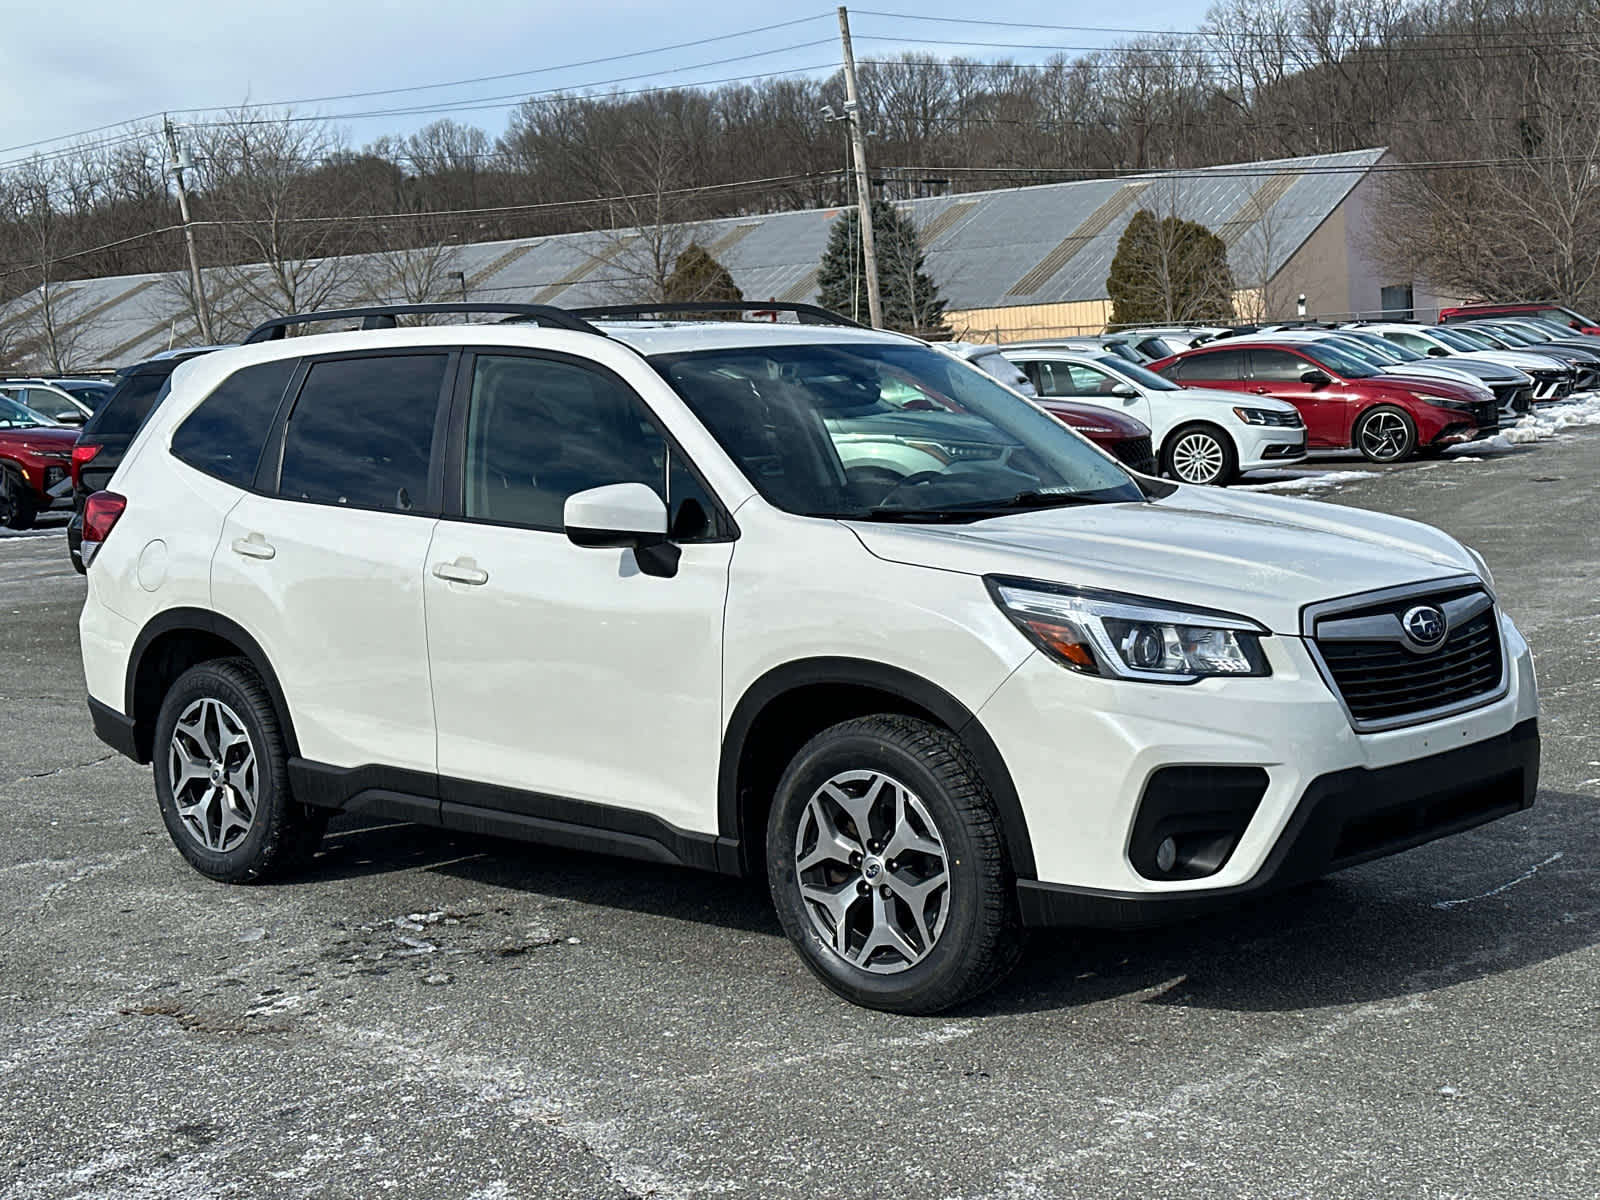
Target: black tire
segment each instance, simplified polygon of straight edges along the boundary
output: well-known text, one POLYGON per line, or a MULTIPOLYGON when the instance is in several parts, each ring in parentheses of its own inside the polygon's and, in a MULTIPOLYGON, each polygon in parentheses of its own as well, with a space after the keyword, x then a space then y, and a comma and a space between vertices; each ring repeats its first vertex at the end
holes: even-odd
POLYGON ((1419 446, 1416 451, 1416 457, 1425 460, 1436 460, 1441 458, 1449 447, 1434 445, 1428 446, 1419 446))
POLYGON ((32 527, 38 512, 38 506, 27 486, 8 470, 0 469, 0 523, 7 528, 22 531, 32 527))
MULTIPOLYGON (((779 919, 804 963, 835 993, 863 1007, 908 1014, 932 1014, 965 1002, 993 986, 1015 966, 1023 947, 1013 879, 993 798, 974 760, 959 739, 942 727, 900 715, 875 715, 838 724, 813 737, 792 760, 779 783, 768 822, 766 863, 770 889, 779 919), (809 805, 824 784, 853 771, 882 773, 903 786, 923 807, 935 827, 949 881, 931 943, 913 965, 891 950, 893 973, 880 973, 849 961, 824 939, 802 894, 796 842, 809 805)), ((853 880, 852 870, 867 871, 866 865, 838 868, 840 895, 865 885, 869 917, 878 910, 872 884, 853 880)), ((898 901, 885 899, 885 906, 908 918, 910 910, 898 901)), ((882 883, 895 869, 891 858, 876 877, 882 883)), ((865 843, 878 826, 874 809, 865 843)))
POLYGON ((158 714, 154 733, 153 756, 156 794, 164 822, 176 847, 196 870, 213 879, 231 883, 257 882, 287 874, 309 862, 320 844, 330 813, 295 802, 288 787, 287 757, 277 714, 261 680, 247 659, 226 659, 203 662, 184 672, 168 690, 158 714), (192 706, 203 701, 218 701, 240 723, 254 757, 255 807, 246 832, 235 841, 209 848, 180 814, 172 774, 172 744, 179 721, 192 706))
POLYGON ((1356 421, 1352 433, 1352 446, 1361 452, 1368 461, 1385 464, 1403 461, 1413 456, 1417 448, 1417 432, 1413 420, 1403 409, 1390 405, 1377 405, 1363 412, 1356 421))
POLYGON ((1160 465, 1163 474, 1182 483, 1213 486, 1226 486, 1238 477, 1238 455, 1231 439, 1221 428, 1202 422, 1194 422, 1180 427, 1169 434, 1161 449, 1160 465))

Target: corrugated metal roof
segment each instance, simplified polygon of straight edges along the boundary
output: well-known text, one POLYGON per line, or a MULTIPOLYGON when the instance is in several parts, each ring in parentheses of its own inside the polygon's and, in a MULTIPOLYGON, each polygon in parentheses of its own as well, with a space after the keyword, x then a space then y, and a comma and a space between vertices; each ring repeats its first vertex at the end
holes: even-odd
MULTIPOLYGON (((927 266, 950 308, 963 310, 1101 299, 1118 238, 1139 207, 1204 223, 1228 243, 1237 283, 1245 287, 1274 275, 1386 152, 1372 149, 1339 154, 933 197, 899 204, 924 232, 927 266)), ((450 268, 464 272, 471 298, 580 304, 617 301, 643 272, 630 264, 638 232, 624 230, 551 236, 465 246, 454 252, 450 268)), ((689 227, 682 237, 709 246, 749 299, 814 300, 817 266, 839 208, 724 218, 689 227)), ((163 277, 144 275, 73 282, 72 307, 91 316, 76 333, 81 366, 109 365, 192 339, 191 323, 179 316, 181 288, 155 286, 163 277)), ((32 298, 22 296, 3 312, 3 320, 25 322, 32 298)))

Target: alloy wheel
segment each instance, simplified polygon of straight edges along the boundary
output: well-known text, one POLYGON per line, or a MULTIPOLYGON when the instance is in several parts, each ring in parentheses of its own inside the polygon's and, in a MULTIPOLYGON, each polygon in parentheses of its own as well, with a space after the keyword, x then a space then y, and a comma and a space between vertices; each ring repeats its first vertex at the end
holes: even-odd
POLYGON ((814 792, 799 820, 794 847, 796 874, 803 902, 816 935, 848 964, 876 974, 897 974, 924 960, 934 947, 946 923, 949 907, 950 877, 943 840, 923 801, 901 782, 878 770, 853 770, 834 775, 814 792))
POLYGON ((1197 484, 1209 484, 1215 481, 1222 473, 1226 459, 1225 451, 1212 435, 1196 431, 1184 435, 1174 446, 1171 454, 1172 470, 1183 482, 1197 484))
POLYGON ((187 706, 177 722, 167 752, 175 811, 184 829, 200 846, 214 853, 223 853, 235 848, 250 831, 257 812, 260 782, 255 749, 243 721, 231 707, 216 698, 204 697, 187 706))
POLYGON ((1390 461, 1399 457, 1403 454, 1409 441, 1409 436, 1405 421, 1398 413, 1380 412, 1372 415, 1362 424, 1360 450, 1375 461, 1390 461))

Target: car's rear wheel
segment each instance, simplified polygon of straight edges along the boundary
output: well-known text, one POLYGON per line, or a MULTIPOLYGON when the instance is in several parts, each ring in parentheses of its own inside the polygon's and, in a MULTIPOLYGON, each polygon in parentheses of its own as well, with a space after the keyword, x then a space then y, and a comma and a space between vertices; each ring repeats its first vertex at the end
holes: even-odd
POLYGON ((286 873, 309 861, 321 840, 329 813, 296 803, 288 789, 286 752, 276 713, 262 681, 245 659, 207 661, 189 669, 169 689, 157 717, 153 750, 156 791, 163 819, 177 848, 198 871, 219 881, 244 883, 286 873))
POLYGON ((1197 423, 1180 427, 1167 438, 1162 450, 1162 469, 1165 474, 1184 483, 1223 486, 1233 481, 1237 474, 1237 455, 1231 441, 1225 433, 1211 425, 1197 423))
POLYGON ((878 715, 845 722, 817 734, 795 757, 780 781, 767 827, 767 865, 770 888, 781 923, 808 967, 834 992, 862 1006, 923 1015, 955 1006, 991 987, 1013 967, 1022 949, 1014 885, 992 796, 970 754, 954 735, 939 726, 903 716, 878 715))
POLYGON ((1414 422, 1403 410, 1389 405, 1379 405, 1364 412, 1357 421, 1353 433, 1353 445, 1370 461, 1377 463, 1390 463, 1402 461, 1412 456, 1417 447, 1417 436, 1414 422))

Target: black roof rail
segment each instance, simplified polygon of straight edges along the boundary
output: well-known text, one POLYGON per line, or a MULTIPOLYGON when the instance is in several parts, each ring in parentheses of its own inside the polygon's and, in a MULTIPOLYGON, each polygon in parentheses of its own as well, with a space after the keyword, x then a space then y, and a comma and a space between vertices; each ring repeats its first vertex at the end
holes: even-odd
POLYGON ((811 304, 774 301, 726 301, 711 300, 687 302, 651 302, 580 307, 567 310, 574 316, 591 319, 643 319, 646 314, 662 315, 703 313, 707 314, 736 312, 776 316, 780 313, 792 313, 801 324, 828 325, 855 328, 864 328, 860 323, 823 307, 811 304))
POLYGON ((395 328, 399 316, 459 313, 476 313, 510 315, 520 320, 547 327, 606 336, 603 332, 568 311, 554 306, 524 303, 468 302, 425 303, 377 305, 294 314, 271 319, 256 326, 243 341, 246 345, 285 338, 289 327, 314 322, 361 319, 361 329, 395 328))

